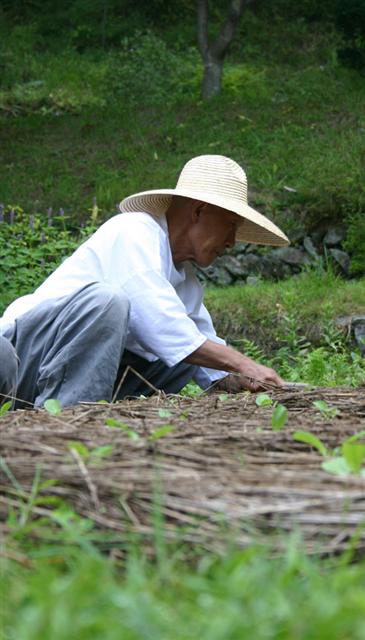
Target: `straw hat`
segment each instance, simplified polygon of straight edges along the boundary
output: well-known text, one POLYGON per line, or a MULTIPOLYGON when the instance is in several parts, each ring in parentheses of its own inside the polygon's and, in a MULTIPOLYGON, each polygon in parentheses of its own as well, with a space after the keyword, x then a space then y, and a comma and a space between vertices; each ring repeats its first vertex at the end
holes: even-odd
POLYGON ((251 243, 267 245, 286 245, 290 242, 284 233, 266 217, 249 206, 247 202, 247 179, 244 171, 236 162, 227 157, 218 155, 203 155, 194 158, 187 162, 181 172, 175 189, 164 189, 141 192, 130 196, 124 199, 119 206, 121 212, 142 211, 158 216, 163 215, 170 205, 172 196, 183 196, 212 204, 235 213, 245 220, 244 224, 239 226, 235 240, 251 243))

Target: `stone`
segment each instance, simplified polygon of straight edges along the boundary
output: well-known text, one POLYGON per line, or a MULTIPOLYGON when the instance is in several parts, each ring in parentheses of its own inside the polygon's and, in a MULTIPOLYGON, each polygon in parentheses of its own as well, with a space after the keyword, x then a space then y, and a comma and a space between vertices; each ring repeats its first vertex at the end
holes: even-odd
POLYGON ((281 260, 276 257, 274 252, 272 250, 271 252, 262 257, 260 264, 260 272, 263 277, 268 279, 272 279, 279 280, 288 276, 291 275, 291 267, 281 260))
POLYGON ((319 255, 310 236, 306 236, 303 241, 303 245, 308 254, 314 259, 318 259, 319 255))
POLYGON ((246 249, 250 246, 246 243, 242 242, 238 242, 229 250, 229 254, 235 256, 245 253, 246 249))
POLYGON ((352 319, 353 332, 356 343, 359 348, 361 354, 365 356, 365 316, 354 316, 352 319))
POLYGON ((218 262, 217 260, 214 266, 213 265, 199 271, 204 275, 206 279, 218 285, 225 286, 231 285, 233 281, 232 277, 225 268, 222 264, 216 264, 218 262))
POLYGON ((323 230, 318 229, 311 232, 311 238, 313 242, 315 245, 319 245, 323 242, 324 232, 323 230))
POLYGON ((290 265, 297 266, 303 266, 310 262, 308 255, 302 251, 298 249, 289 247, 280 247, 282 248, 275 249, 272 253, 278 258, 284 262, 290 265))
POLYGON ((231 255, 228 255, 224 257, 224 267, 234 278, 238 278, 242 277, 242 269, 241 262, 239 258, 231 255))
POLYGON ((260 264, 261 260, 258 256, 252 253, 247 253, 249 254, 244 254, 239 257, 241 268, 241 276, 243 277, 251 275, 258 275, 260 272, 260 264))
POLYGON ((329 253, 332 257, 335 262, 341 269, 343 273, 347 276, 349 275, 350 257, 347 253, 341 250, 334 248, 330 248, 329 253))
POLYGON ((346 335, 348 337, 352 336, 361 353, 361 354, 365 356, 365 316, 359 315, 357 316, 347 316, 339 317, 335 319, 335 326, 342 330, 346 335))
POLYGON ((333 227, 333 228, 328 229, 323 239, 323 244, 327 246, 335 246, 341 244, 341 243, 344 239, 346 234, 345 230, 342 228, 337 227, 333 227))
POLYGON ((246 279, 246 284, 249 286, 257 286, 262 282, 260 278, 256 276, 248 276, 246 279))

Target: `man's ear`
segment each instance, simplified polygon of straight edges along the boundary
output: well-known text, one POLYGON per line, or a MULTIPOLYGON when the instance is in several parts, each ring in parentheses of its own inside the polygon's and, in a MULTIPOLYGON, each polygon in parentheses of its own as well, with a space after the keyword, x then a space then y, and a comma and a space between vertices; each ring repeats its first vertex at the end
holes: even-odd
POLYGON ((207 203, 200 201, 193 201, 192 212, 192 219, 193 223, 197 223, 199 221, 200 215, 207 205, 207 203))

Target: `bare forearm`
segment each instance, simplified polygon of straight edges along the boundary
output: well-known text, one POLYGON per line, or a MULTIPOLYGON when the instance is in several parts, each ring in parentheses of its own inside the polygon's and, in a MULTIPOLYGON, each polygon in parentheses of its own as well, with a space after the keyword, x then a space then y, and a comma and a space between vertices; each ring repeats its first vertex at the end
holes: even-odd
POLYGON ((285 383, 274 370, 258 363, 243 354, 228 346, 216 343, 210 340, 206 340, 200 347, 184 360, 190 364, 226 371, 229 374, 234 374, 222 380, 223 387, 231 391, 238 391, 244 389, 248 389, 252 391, 257 391, 273 385, 281 386, 285 383))
POLYGON ((211 340, 207 339, 200 347, 186 358, 185 361, 191 364, 217 369, 223 371, 239 373, 244 365, 247 357, 242 354, 231 347, 217 343, 211 340))

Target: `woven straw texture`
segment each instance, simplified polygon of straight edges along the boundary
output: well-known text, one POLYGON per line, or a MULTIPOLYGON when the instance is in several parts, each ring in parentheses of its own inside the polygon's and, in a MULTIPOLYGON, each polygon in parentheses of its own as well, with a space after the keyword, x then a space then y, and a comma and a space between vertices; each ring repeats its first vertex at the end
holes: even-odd
POLYGON ((273 431, 271 424, 273 407, 257 407, 254 395, 244 393, 233 396, 203 394, 197 399, 157 394, 152 398, 123 401, 114 405, 84 404, 54 416, 44 411, 18 411, 2 416, 1 423, 0 453, 2 461, 0 471, 0 536, 11 534, 14 521, 22 518, 25 510, 30 524, 26 534, 42 540, 47 532, 53 542, 58 537, 52 514, 56 499, 62 499, 80 515, 94 521, 95 529, 90 534, 104 547, 123 547, 132 532, 136 532, 147 547, 153 539, 157 492, 165 539, 197 544, 207 548, 225 548, 227 538, 242 546, 276 539, 279 546, 284 542, 280 534, 299 530, 305 547, 311 553, 339 553, 350 545, 363 554, 365 548, 365 478, 355 474, 344 477, 332 475, 321 468, 323 457, 309 445, 293 439, 296 430, 309 431, 319 438, 331 452, 348 438, 365 429, 365 397, 363 388, 324 388, 311 390, 272 391, 272 399, 285 405, 289 412, 287 424, 281 431, 273 431), (313 403, 320 399, 338 412, 333 418, 323 416, 313 403), (42 484, 40 494, 34 497, 34 479, 38 469, 42 484), (110 454, 100 459, 92 453, 102 446, 111 448, 110 454), (72 448, 76 444, 83 446, 88 455, 83 457, 72 448), (48 516, 48 531, 42 530, 41 521, 48 516), (43 484, 48 480, 56 480, 52 485, 43 484))
POLYGON ((166 189, 147 191, 132 195, 124 199, 120 204, 121 212, 134 211, 144 211, 157 216, 163 215, 169 206, 173 195, 184 196, 212 204, 233 212, 245 219, 243 224, 239 228, 236 237, 237 241, 241 241, 258 244, 279 246, 287 245, 289 241, 283 232, 270 220, 249 206, 247 200, 247 179, 244 171, 236 162, 223 156, 208 155, 194 158, 185 165, 180 175, 175 189, 166 189))

